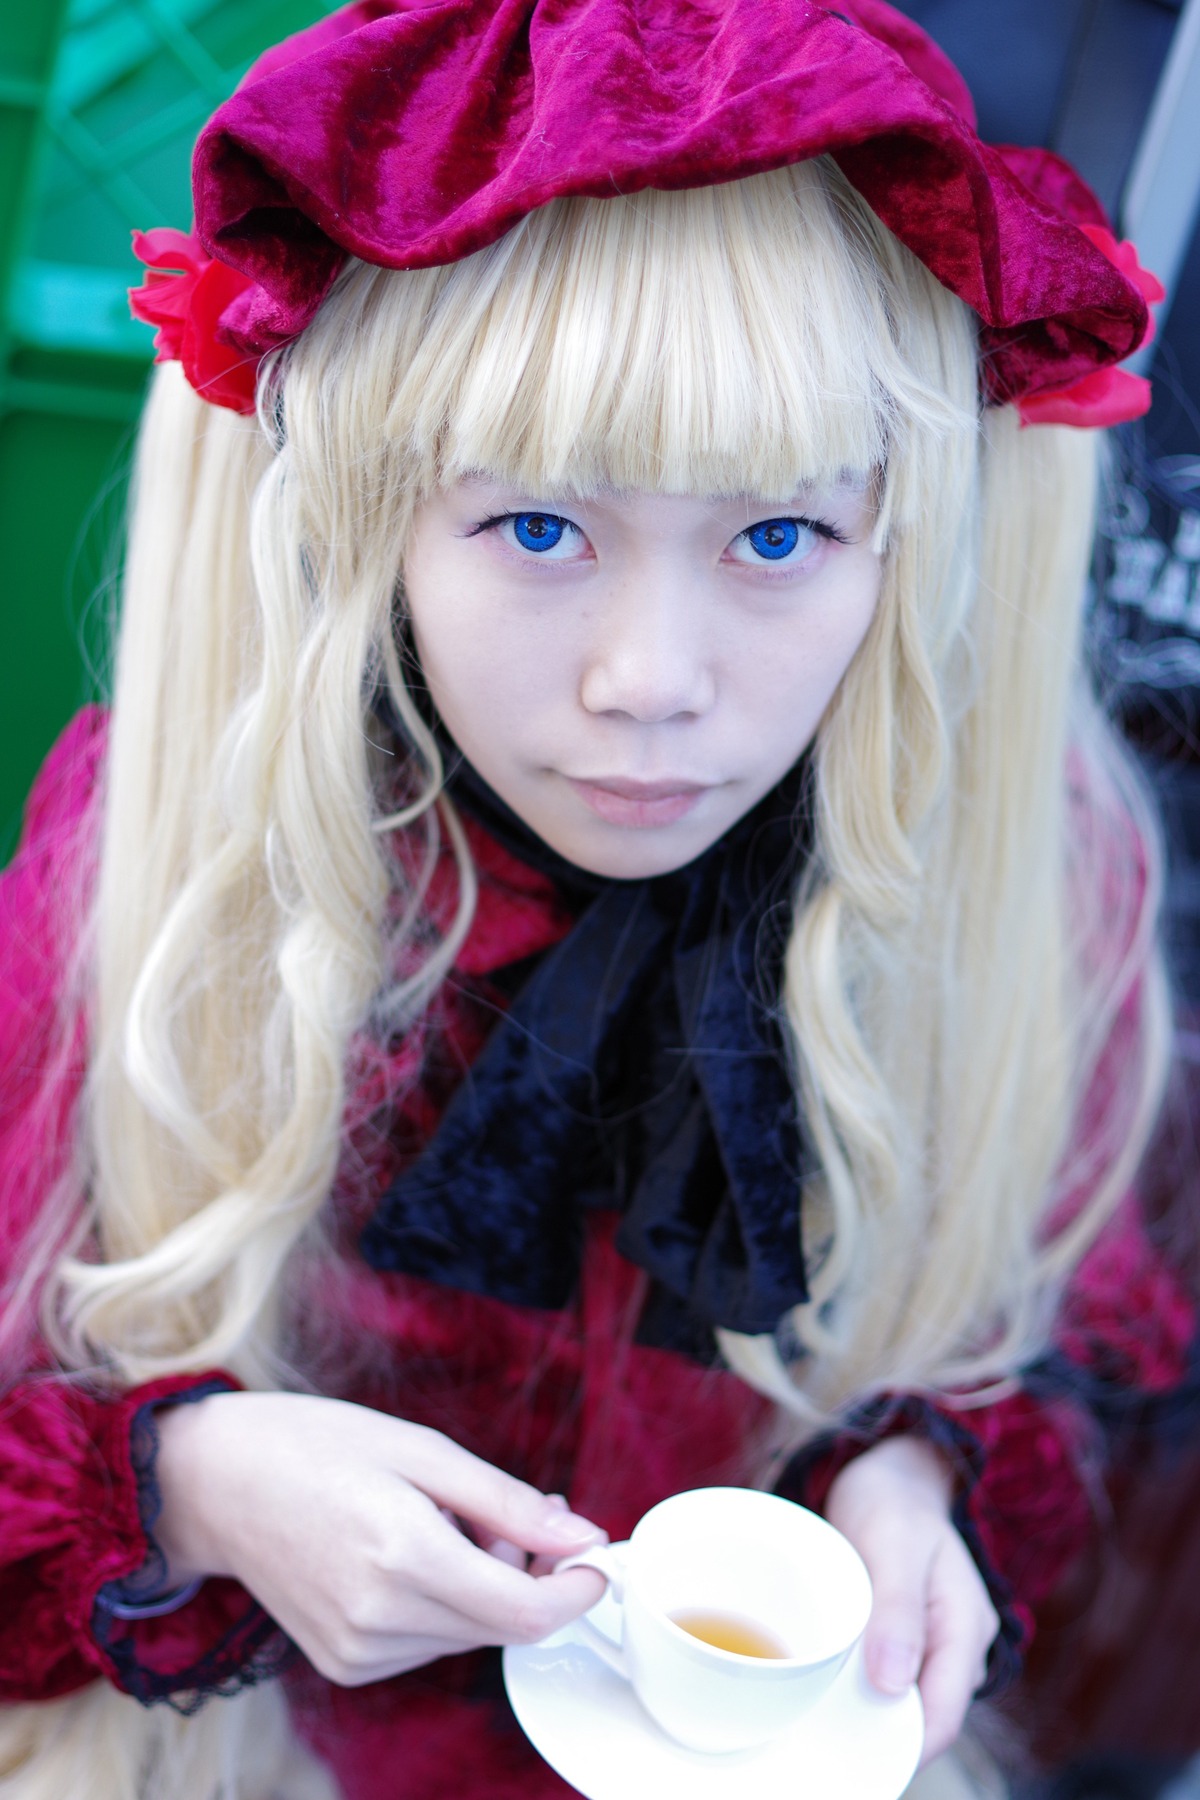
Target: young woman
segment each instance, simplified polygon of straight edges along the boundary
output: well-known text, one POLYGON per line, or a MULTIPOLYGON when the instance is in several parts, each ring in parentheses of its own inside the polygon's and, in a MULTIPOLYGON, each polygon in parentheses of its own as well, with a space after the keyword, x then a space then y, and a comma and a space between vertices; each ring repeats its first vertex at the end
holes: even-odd
POLYGON ((1099 423, 1141 404, 1117 363, 1145 333, 1147 280, 1065 164, 980 144, 960 79, 921 32, 875 0, 843 7, 363 0, 265 57, 199 142, 196 239, 156 233, 142 243, 162 358, 140 445, 113 706, 69 727, 41 775, 3 892, 7 1399, 1 1421, 0 1796, 547 1796, 567 1791, 505 1719, 491 1645, 535 1640, 595 1602, 598 1577, 554 1562, 684 1486, 764 1482, 825 1511, 861 1549, 876 1585, 867 1667, 885 1690, 920 1681, 932 1758, 955 1739, 973 1690, 1012 1671, 1036 1601, 1085 1538, 1104 1411, 1180 1378, 1192 1319, 1127 1196, 1162 1087, 1167 1022, 1154 944, 1156 838, 1077 666, 1099 423))

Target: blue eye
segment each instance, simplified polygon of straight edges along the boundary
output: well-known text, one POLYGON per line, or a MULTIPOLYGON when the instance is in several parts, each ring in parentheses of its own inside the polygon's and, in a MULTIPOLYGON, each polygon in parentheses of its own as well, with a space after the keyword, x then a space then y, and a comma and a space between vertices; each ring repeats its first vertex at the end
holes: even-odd
POLYGON ((763 562, 799 567, 812 553, 822 539, 827 538, 839 542, 844 541, 836 530, 818 521, 785 517, 762 520, 739 533, 727 548, 725 555, 728 560, 752 567, 761 566, 763 562))
POLYGON ((590 560, 590 547, 583 531, 568 518, 542 510, 525 510, 494 514, 483 519, 466 535, 472 537, 493 531, 512 551, 523 554, 528 553, 542 561, 579 563, 590 560))
POLYGON ((563 538, 566 522, 556 516, 539 513, 519 513, 511 517, 514 538, 521 548, 537 553, 544 553, 557 547, 563 538))
POLYGON ((801 528, 795 521, 787 519, 775 519, 761 522, 748 530, 744 535, 752 548, 762 558, 772 561, 779 561, 792 554, 800 540, 801 528))

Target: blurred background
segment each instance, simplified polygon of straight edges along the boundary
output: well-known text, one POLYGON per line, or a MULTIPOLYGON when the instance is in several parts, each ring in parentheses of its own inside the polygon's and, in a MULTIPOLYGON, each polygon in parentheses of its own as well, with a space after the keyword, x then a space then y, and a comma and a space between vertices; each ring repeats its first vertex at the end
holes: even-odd
MULTIPOLYGON (((0 0, 0 865, 14 849, 23 797, 54 736, 81 702, 104 695, 132 437, 152 357, 150 330, 129 320, 125 289, 141 279, 129 247, 130 229, 190 225, 190 148, 201 125, 261 50, 330 9, 315 0, 0 0)), ((1177 1089, 1146 1179, 1152 1205, 1189 1247, 1194 1241, 1200 1109, 1200 241, 1195 228, 1200 179, 1200 0, 900 0, 957 61, 977 97, 982 135, 993 141, 1048 144, 1074 161, 1171 290, 1152 360, 1155 402, 1148 419, 1119 433, 1099 536, 1087 634, 1095 672, 1161 798, 1169 831, 1168 941, 1179 1004, 1177 1089)), ((1160 1420, 1167 1455, 1148 1465, 1139 1442, 1112 1484, 1115 1536, 1044 1616, 1029 1678, 1007 1704, 1018 1733, 1032 1744, 1021 1800, 1178 1800, 1200 1795, 1200 1774, 1189 1760, 1200 1747, 1200 1457, 1194 1419, 1160 1420)))
POLYGON ((318 0, 3 0, 0 10, 0 553, 0 864, 12 853, 24 794, 51 741, 79 703, 103 690, 103 663, 119 556, 126 478, 134 429, 151 359, 152 331, 130 319, 125 290, 141 278, 130 251, 131 229, 191 225, 190 154, 197 131, 261 50, 331 9, 318 0))

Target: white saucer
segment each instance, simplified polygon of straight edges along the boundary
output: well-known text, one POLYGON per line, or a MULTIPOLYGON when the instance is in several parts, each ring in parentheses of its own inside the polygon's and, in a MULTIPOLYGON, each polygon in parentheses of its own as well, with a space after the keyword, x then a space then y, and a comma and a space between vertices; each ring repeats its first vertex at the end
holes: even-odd
MULTIPOLYGON (((630 1687, 592 1652, 573 1624, 534 1646, 510 1646, 503 1651, 504 1680, 514 1712, 530 1741, 550 1765, 588 1800, 663 1800, 664 1795, 684 1792, 694 1800, 793 1800, 898 1800, 917 1768, 923 1739, 923 1715, 916 1688, 895 1699, 880 1695, 868 1682, 858 1648, 824 1698, 789 1731, 756 1750, 718 1756, 687 1750, 668 1737, 643 1710, 630 1687)), ((589 1617, 609 1636, 619 1636, 619 1612, 607 1593, 589 1617)))

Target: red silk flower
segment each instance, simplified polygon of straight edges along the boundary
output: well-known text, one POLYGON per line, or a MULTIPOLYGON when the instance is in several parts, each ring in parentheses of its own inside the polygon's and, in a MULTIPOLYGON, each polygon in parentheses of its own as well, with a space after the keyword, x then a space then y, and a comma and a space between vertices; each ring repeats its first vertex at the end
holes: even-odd
MULTIPOLYGON (((1027 395, 1017 402, 1022 425, 1061 424, 1079 427, 1108 427, 1144 416, 1151 404, 1151 386, 1147 379, 1117 367, 1108 367, 1093 372, 1068 385, 1027 395)), ((1141 266, 1135 246, 1129 240, 1119 242, 1111 231, 1097 224, 1081 224, 1079 228, 1138 290, 1149 305, 1165 299, 1166 288, 1153 273, 1141 266)), ((1151 342, 1156 328, 1152 313, 1141 345, 1151 342)))
POLYGON ((180 360, 189 383, 206 400, 246 415, 254 413, 259 359, 220 339, 220 319, 229 305, 254 283, 247 277, 208 255, 197 237, 167 227, 133 234, 133 252, 148 268, 142 287, 129 290, 132 316, 158 328, 155 338, 156 361, 180 360))

